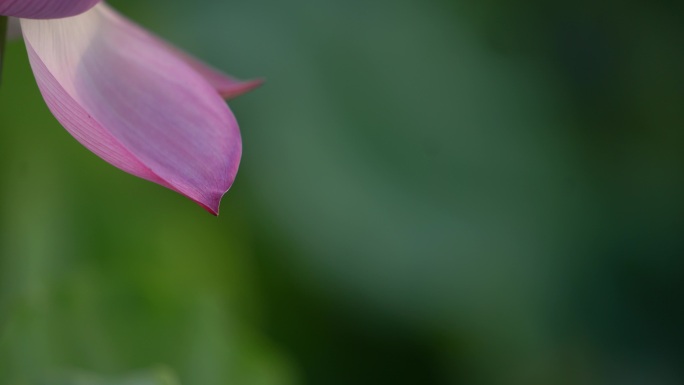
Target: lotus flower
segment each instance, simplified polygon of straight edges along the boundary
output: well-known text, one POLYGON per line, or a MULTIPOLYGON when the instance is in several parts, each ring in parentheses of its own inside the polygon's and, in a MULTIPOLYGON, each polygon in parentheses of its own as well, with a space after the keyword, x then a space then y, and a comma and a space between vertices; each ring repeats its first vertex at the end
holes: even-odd
POLYGON ((135 25, 98 0, 0 0, 0 15, 18 18, 32 68, 41 93, 53 115, 84 146, 106 161, 126 172, 166 187, 190 198, 216 216, 221 198, 234 182, 241 156, 241 140, 237 122, 223 99, 237 96, 258 86, 260 81, 242 82, 209 67, 135 25))

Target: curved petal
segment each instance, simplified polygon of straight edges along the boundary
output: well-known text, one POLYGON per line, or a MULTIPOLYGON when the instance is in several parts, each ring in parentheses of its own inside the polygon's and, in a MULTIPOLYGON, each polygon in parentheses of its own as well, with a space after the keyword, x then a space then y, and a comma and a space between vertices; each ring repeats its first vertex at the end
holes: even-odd
POLYGON ((71 134, 91 151, 122 170, 172 189, 194 200, 212 213, 217 214, 221 197, 230 187, 236 175, 241 155, 241 141, 238 126, 229 108, 208 82, 186 63, 173 54, 155 38, 136 28, 103 3, 83 14, 69 19, 43 21, 21 19, 22 28, 32 66, 41 92, 53 114, 71 134))
POLYGON ((77 15, 88 10, 101 0, 0 0, 0 15, 11 16, 23 18, 40 19, 50 19, 67 17, 77 15))
POLYGON ((232 99, 255 89, 264 83, 264 79, 256 79, 244 81, 225 74, 211 67, 197 59, 178 49, 168 44, 169 49, 182 59, 204 77, 218 92, 224 99, 232 99))
POLYGON ((264 79, 240 80, 224 73, 206 64, 171 44, 158 37, 153 36, 158 40, 159 44, 165 46, 171 52, 187 63, 208 81, 224 99, 232 99, 255 89, 264 83, 264 79))

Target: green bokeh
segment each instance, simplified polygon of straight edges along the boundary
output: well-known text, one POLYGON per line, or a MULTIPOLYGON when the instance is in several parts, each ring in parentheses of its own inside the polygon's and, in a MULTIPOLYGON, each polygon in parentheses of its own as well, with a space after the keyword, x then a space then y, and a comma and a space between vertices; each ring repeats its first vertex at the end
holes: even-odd
POLYGON ((259 385, 316 384, 676 384, 684 380, 684 313, 684 47, 684 7, 675 1, 576 3, 424 0, 197 0, 111 0, 113 6, 142 25, 223 70, 243 78, 266 77, 266 86, 229 103, 240 123, 245 145, 239 178, 222 202, 221 217, 214 218, 180 195, 117 170, 83 148, 54 120, 38 92, 21 41, 8 45, 0 98, 0 384, 92 385, 107 384, 259 385))

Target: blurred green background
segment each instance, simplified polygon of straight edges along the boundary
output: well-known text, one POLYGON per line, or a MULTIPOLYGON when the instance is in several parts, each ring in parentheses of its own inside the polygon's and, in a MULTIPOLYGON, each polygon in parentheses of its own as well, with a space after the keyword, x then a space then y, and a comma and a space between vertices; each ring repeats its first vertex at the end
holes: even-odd
POLYGON ((238 180, 224 199, 218 219, 181 196, 118 171, 83 148, 50 115, 36 87, 22 42, 10 43, 0 97, 0 384, 95 385, 579 384, 681 384, 684 377, 684 2, 674 0, 542 2, 420 0, 111 0, 113 6, 142 25, 219 68, 242 78, 267 77, 265 87, 229 103, 241 124, 245 151, 238 180))

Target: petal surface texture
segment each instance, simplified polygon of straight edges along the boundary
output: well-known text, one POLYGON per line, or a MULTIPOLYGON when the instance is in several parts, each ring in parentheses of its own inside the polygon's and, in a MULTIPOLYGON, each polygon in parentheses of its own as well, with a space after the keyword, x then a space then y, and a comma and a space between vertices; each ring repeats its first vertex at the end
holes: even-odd
POLYGON ((167 187, 191 198, 213 214, 217 214, 221 197, 230 187, 236 175, 241 155, 241 141, 238 126, 231 111, 212 86, 188 64, 173 53, 156 38, 124 19, 103 3, 83 14, 71 18, 54 20, 20 20, 30 60, 38 85, 49 108, 64 127, 85 146, 106 161, 127 172, 167 187))
POLYGON ((50 19, 67 17, 81 14, 96 5, 101 0, 0 0, 0 15, 37 19, 50 19))

